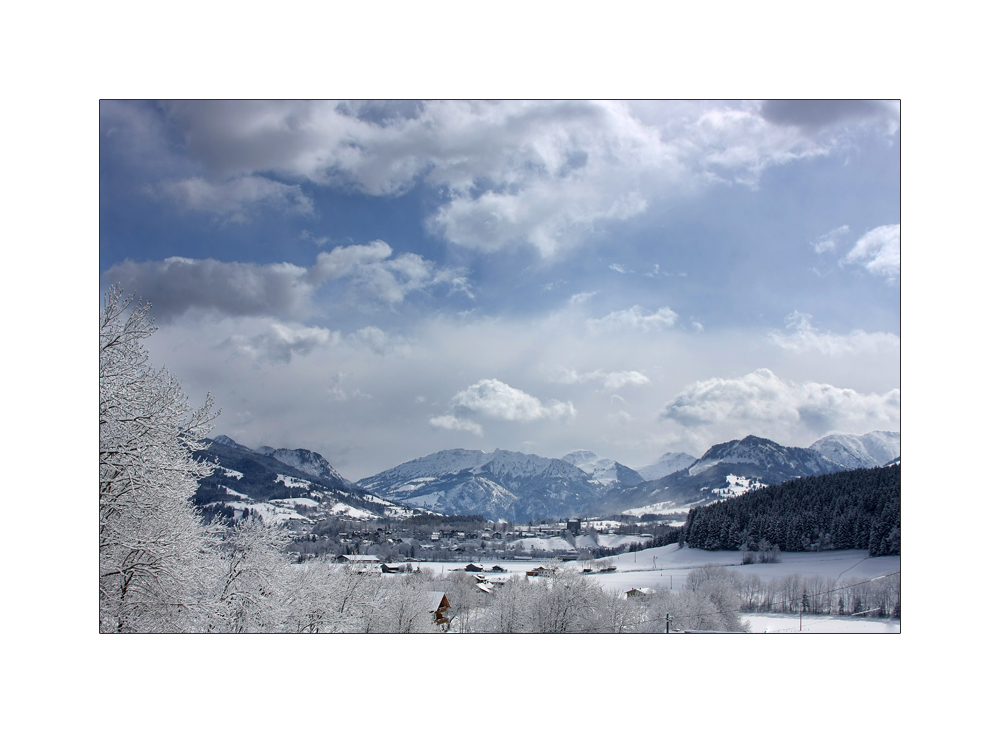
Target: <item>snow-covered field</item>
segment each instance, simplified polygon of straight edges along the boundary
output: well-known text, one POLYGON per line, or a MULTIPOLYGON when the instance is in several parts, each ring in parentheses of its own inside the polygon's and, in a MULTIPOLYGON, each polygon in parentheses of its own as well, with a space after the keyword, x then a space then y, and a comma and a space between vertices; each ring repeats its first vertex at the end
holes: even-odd
MULTIPOLYGON (((606 561, 615 566, 617 571, 610 573, 593 572, 590 577, 607 589, 621 591, 637 589, 683 590, 687 574, 695 568, 711 564, 725 565, 737 573, 755 574, 765 580, 798 574, 805 578, 817 576, 845 581, 849 578, 871 579, 900 570, 900 556, 869 557, 866 550, 848 550, 821 552, 781 553, 781 563, 741 565, 742 553, 738 551, 710 551, 671 545, 608 557, 589 563, 596 569, 606 561)), ((858 617, 803 616, 802 631, 813 633, 866 633, 899 632, 899 622, 858 617)), ((537 559, 533 561, 482 560, 480 564, 488 571, 494 565, 501 565, 507 572, 485 575, 502 579, 542 566, 556 566, 570 570, 581 570, 587 563, 577 561, 560 563, 550 560, 537 559)), ((753 633, 799 632, 799 616, 785 614, 748 614, 743 617, 750 621, 753 633)), ((440 573, 464 569, 467 562, 428 562, 413 564, 440 573)))
POLYGON ((643 542, 649 539, 633 535, 612 535, 602 534, 597 536, 597 543, 588 535, 582 535, 576 538, 576 544, 575 548, 562 538, 523 538, 511 543, 511 546, 520 545, 521 550, 528 551, 533 549, 558 552, 569 551, 574 549, 583 550, 589 547, 617 547, 623 545, 627 546, 634 542, 643 542))
POLYGON ((887 619, 867 619, 858 617, 838 616, 817 616, 803 615, 801 619, 801 632, 799 615, 791 614, 758 613, 760 614, 745 614, 743 618, 750 621, 752 633, 896 633, 900 633, 900 621, 887 619))
MULTIPOLYGON (((617 573, 594 575, 605 587, 620 590, 644 587, 670 587, 671 581, 675 590, 682 588, 688 572, 695 568, 710 564, 726 565, 736 572, 759 575, 764 580, 798 573, 804 577, 844 578, 857 577, 869 579, 900 569, 900 556, 869 558, 866 550, 848 550, 821 552, 781 553, 781 563, 741 565, 742 553, 738 551, 710 551, 691 548, 679 548, 677 543, 607 558, 617 567, 617 573)), ((582 563, 564 563, 570 566, 582 563)))

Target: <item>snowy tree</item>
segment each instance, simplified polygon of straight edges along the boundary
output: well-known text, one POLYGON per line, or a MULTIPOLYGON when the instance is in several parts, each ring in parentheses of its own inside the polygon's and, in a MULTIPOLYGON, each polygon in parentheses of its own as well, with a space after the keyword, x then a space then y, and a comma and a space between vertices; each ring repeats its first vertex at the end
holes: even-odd
POLYGON ((291 571, 290 564, 281 556, 279 548, 287 542, 287 533, 278 526, 268 525, 258 519, 245 519, 238 522, 223 544, 222 571, 218 576, 215 597, 217 604, 217 615, 210 630, 239 633, 276 631, 286 611, 284 600, 286 577, 291 571))
POLYGON ((178 380, 165 369, 152 370, 143 341, 156 330, 148 313, 151 304, 136 304, 117 287, 110 288, 100 312, 99 411, 99 523, 100 631, 105 632, 192 630, 204 627, 215 548, 211 527, 205 527, 190 499, 197 488, 197 481, 212 469, 193 460, 192 453, 207 434, 213 417, 211 395, 202 407, 192 412, 178 380))

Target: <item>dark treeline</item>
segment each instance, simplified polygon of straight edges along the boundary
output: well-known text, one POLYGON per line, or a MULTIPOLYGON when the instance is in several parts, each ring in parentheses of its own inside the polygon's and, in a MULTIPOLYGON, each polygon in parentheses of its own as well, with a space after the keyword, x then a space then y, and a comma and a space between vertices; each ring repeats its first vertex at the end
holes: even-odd
POLYGON ((766 487, 726 501, 691 510, 681 538, 691 547, 713 550, 755 550, 773 547, 786 551, 812 551, 842 549, 867 549, 872 556, 900 554, 900 466, 856 470, 796 479, 774 486, 766 487))

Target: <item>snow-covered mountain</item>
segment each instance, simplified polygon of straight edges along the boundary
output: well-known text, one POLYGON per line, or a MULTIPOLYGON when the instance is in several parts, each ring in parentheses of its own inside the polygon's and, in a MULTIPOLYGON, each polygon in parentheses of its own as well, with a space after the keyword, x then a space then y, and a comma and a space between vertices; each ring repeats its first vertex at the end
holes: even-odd
POLYGON ((815 475, 840 470, 840 467, 817 452, 810 449, 782 446, 770 440, 750 435, 741 440, 735 440, 713 446, 699 459, 686 469, 689 475, 694 476, 701 474, 719 464, 756 465, 762 471, 784 474, 789 478, 807 475, 815 475))
POLYGON ((900 456, 900 432, 874 431, 863 435, 831 434, 814 443, 809 447, 844 469, 869 468, 883 466, 900 456))
POLYGON ((598 457, 593 451, 579 450, 563 456, 561 460, 571 464, 585 472, 594 480, 599 482, 607 489, 618 487, 629 487, 637 485, 645 479, 637 472, 630 468, 611 459, 598 457))
POLYGON ((565 461, 498 449, 492 452, 456 449, 443 451, 410 461, 371 477, 361 479, 356 485, 390 500, 447 514, 480 514, 489 519, 525 520, 547 517, 568 517, 578 513, 601 495, 603 486, 578 468, 565 461))
POLYGON ((207 511, 238 518, 251 509, 269 522, 294 521, 305 527, 332 515, 374 520, 384 516, 411 516, 414 511, 362 490, 341 477, 321 455, 301 449, 293 450, 264 448, 255 451, 239 444, 224 435, 206 441, 203 448, 195 453, 195 457, 214 466, 213 474, 201 480, 193 501, 207 511), (288 462, 280 460, 276 456, 284 457, 288 462))
POLYGON ((740 440, 735 440, 713 446, 690 466, 660 478, 608 496, 600 508, 606 511, 621 511, 657 505, 661 513, 711 502, 728 495, 723 489, 731 490, 734 485, 757 486, 761 484, 774 484, 794 478, 836 472, 844 468, 811 449, 782 446, 772 441, 754 436, 748 436, 740 440))
POLYGON ((637 469, 637 473, 642 477, 644 481, 651 481, 687 468, 691 466, 698 459, 686 453, 667 452, 661 456, 657 463, 637 469))
POLYGON ((352 484, 341 476, 322 455, 312 451, 304 449, 273 448, 269 446, 261 446, 255 452, 269 456, 285 464, 293 467, 318 478, 347 485, 352 484))

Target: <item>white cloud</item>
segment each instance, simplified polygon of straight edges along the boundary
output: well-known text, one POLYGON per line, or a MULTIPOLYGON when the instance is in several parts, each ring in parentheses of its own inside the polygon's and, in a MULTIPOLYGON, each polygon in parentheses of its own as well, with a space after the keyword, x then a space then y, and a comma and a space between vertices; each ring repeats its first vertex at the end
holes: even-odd
POLYGON ((682 389, 660 412, 660 419, 676 422, 702 440, 717 442, 751 434, 769 438, 783 444, 804 445, 830 432, 861 433, 876 429, 899 429, 900 411, 900 391, 895 389, 883 394, 863 394, 851 389, 812 382, 799 383, 783 380, 767 369, 759 369, 742 377, 730 379, 716 378, 696 382, 682 389))
POLYGON ((857 329, 846 335, 818 331, 812 324, 810 315, 795 311, 786 318, 786 333, 774 330, 768 333, 768 340, 781 348, 797 352, 817 351, 830 356, 838 356, 854 354, 860 352, 874 352, 885 349, 899 349, 900 339, 894 334, 882 332, 871 333, 857 329))
POLYGON ((458 393, 452 400, 452 405, 493 418, 509 421, 528 422, 543 419, 573 418, 576 412, 571 402, 550 401, 544 405, 539 399, 495 379, 483 379, 458 393))
POLYGON ((159 262, 138 263, 127 260, 110 268, 102 275, 102 283, 120 282, 127 291, 136 291, 142 298, 154 302, 154 315, 167 321, 191 309, 214 309, 228 315, 267 315, 304 319, 313 313, 313 298, 317 290, 331 281, 343 279, 349 281, 352 295, 357 300, 372 299, 392 305, 398 304, 412 293, 429 291, 437 287, 448 287, 448 295, 460 293, 474 300, 465 270, 439 266, 413 253, 403 253, 393 258, 393 248, 378 239, 368 244, 339 247, 319 254, 315 264, 309 269, 286 263, 264 265, 173 257, 159 262))
POLYGON ((372 395, 362 392, 358 387, 347 388, 346 381, 352 376, 343 372, 337 372, 331 379, 331 385, 327 391, 330 396, 335 400, 339 402, 344 402, 353 399, 372 399, 372 395))
POLYGON ((610 373, 600 369, 584 373, 580 373, 573 369, 568 369, 564 367, 559 367, 550 376, 551 381, 566 384, 578 384, 590 382, 600 382, 604 391, 615 391, 626 385, 634 385, 639 386, 649 384, 650 379, 639 371, 615 371, 610 373))
POLYGON ((344 247, 336 247, 329 251, 320 253, 317 257, 315 265, 311 269, 309 275, 310 281, 317 284, 346 277, 361 267, 386 260, 392 255, 392 248, 382 240, 376 240, 364 245, 351 245, 344 247))
POLYGON ((304 193, 299 185, 290 185, 255 175, 248 175, 222 182, 210 182, 199 176, 165 184, 160 189, 187 208, 217 215, 230 222, 242 223, 247 221, 250 213, 255 206, 265 205, 298 215, 308 215, 313 213, 313 201, 304 193))
POLYGON ((193 308, 213 308, 223 313, 238 316, 261 315, 301 318, 310 313, 313 290, 307 279, 307 269, 286 263, 262 265, 250 263, 225 263, 210 259, 200 260, 172 257, 159 262, 138 263, 128 260, 109 268, 101 279, 108 283, 120 282, 127 291, 134 291, 143 299, 153 302, 153 313, 158 320, 168 320, 193 308))
POLYGON ((397 348, 401 348, 401 344, 377 327, 369 326, 357 330, 348 337, 348 341, 353 344, 367 349, 376 354, 383 355, 397 348))
POLYGON ((864 234, 857 242, 854 247, 846 256, 843 261, 849 263, 861 265, 874 275, 884 275, 891 279, 900 277, 900 224, 876 227, 864 234))
POLYGON ((450 415, 443 415, 430 418, 429 423, 436 427, 451 430, 467 431, 482 438, 483 434, 482 426, 472 421, 463 419, 450 415))
POLYGON ((631 271, 627 269, 624 265, 618 263, 614 263, 609 266, 609 270, 610 269, 621 274, 627 274, 631 272, 631 271))
POLYGON ((192 177, 168 186, 187 205, 240 217, 250 204, 274 204, 306 214, 312 204, 299 186, 275 181, 265 175, 379 196, 397 195, 423 183, 440 194, 444 202, 426 219, 426 226, 454 245, 488 251, 527 244, 548 257, 566 250, 603 222, 631 219, 645 211, 653 198, 660 199, 719 182, 755 186, 765 169, 803 158, 824 155, 844 143, 835 134, 819 135, 829 119, 863 122, 868 112, 845 108, 801 109, 767 108, 758 103, 705 102, 660 104, 573 101, 433 102, 176 102, 169 105, 166 121, 185 142, 187 154, 219 184, 192 177))
POLYGON ((233 322, 235 326, 230 336, 215 344, 215 347, 230 350, 253 361, 265 361, 289 363, 293 355, 303 357, 318 349, 336 346, 341 338, 339 332, 320 327, 309 327, 272 321, 268 319, 243 318, 233 322))
POLYGON ((838 246, 839 240, 849 232, 849 225, 844 225, 829 231, 818 238, 812 245, 817 254, 833 250, 838 246))
POLYGON ((622 329, 631 329, 645 332, 662 328, 668 328, 674 325, 678 317, 676 313, 668 307, 663 307, 654 313, 648 313, 641 307, 637 305, 627 310, 615 311, 600 319, 588 319, 587 326, 593 332, 622 329))
POLYGON ((571 307, 579 305, 590 299, 597 294, 596 291, 583 292, 572 295, 568 302, 571 307))

